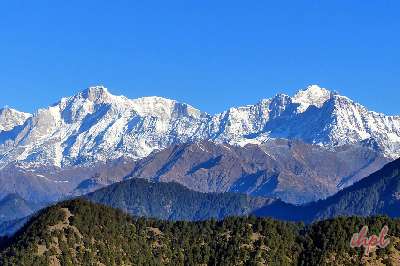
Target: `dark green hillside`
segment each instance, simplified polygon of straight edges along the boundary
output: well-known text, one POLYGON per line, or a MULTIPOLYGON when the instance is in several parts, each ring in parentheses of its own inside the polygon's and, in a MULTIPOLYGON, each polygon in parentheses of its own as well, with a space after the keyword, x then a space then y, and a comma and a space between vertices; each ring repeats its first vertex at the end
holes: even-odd
POLYGON ((231 217, 220 221, 212 220, 197 222, 173 222, 131 217, 118 210, 89 202, 83 199, 79 199, 60 203, 43 210, 35 217, 11 239, 3 239, 0 254, 0 265, 144 265, 324 265, 400 265, 400 221, 385 217, 359 218, 339 218, 319 222, 306 227, 299 224, 283 222, 265 218, 245 217, 231 217), (368 225, 376 235, 384 225, 388 225, 391 243, 387 248, 374 251, 367 257, 361 248, 352 249, 349 244, 352 234, 359 231, 363 225, 368 225))
POLYGON ((302 265, 327 265, 325 266, 336 265, 390 265, 395 266, 400 265, 400 220, 378 215, 377 217, 348 217, 346 218, 342 217, 318 222, 313 224, 306 228, 305 234, 301 235, 302 241, 303 251, 299 259, 302 265), (360 231, 364 224, 368 226, 370 231, 369 235, 374 234, 378 235, 385 224, 389 227, 389 233, 391 241, 390 245, 384 249, 379 249, 375 252, 371 252, 369 256, 365 256, 362 248, 350 248, 350 241, 353 234, 360 231))
POLYGON ((187 221, 204 220, 212 218, 221 219, 228 216, 237 216, 246 215, 266 204, 273 202, 273 199, 267 199, 252 197, 243 194, 229 193, 204 193, 193 191, 177 183, 155 183, 140 179, 135 178, 114 184, 89 194, 84 197, 94 202, 103 204, 111 207, 120 209, 132 215, 137 216, 151 217, 168 220, 185 220, 187 221))
POLYGON ((145 219, 134 219, 118 210, 95 204, 80 199, 61 203, 41 211, 39 215, 30 221, 10 242, 9 246, 3 250, 0 256, 0 265, 45 265, 61 263, 61 265, 236 265, 241 264, 254 265, 258 263, 272 265, 292 265, 297 263, 301 248, 297 240, 297 236, 300 226, 294 224, 259 218, 229 218, 219 222, 215 220, 200 222, 169 222, 145 219))

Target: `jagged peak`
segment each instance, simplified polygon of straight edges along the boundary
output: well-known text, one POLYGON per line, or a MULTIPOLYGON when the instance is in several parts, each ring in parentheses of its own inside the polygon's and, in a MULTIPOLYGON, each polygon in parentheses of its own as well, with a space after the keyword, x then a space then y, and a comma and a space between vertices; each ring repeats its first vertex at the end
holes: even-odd
POLYGON ((275 95, 272 99, 272 101, 290 101, 291 97, 288 95, 283 93, 279 93, 275 95))
POLYGON ((0 131, 7 131, 12 130, 15 126, 19 126, 25 123, 25 121, 31 117, 32 116, 31 114, 19 111, 18 111, 7 106, 0 109, 0 131))
POLYGON ((308 85, 305 89, 301 89, 296 93, 305 92, 314 92, 312 93, 320 92, 329 93, 330 91, 329 89, 321 87, 320 85, 316 84, 310 84, 312 85, 308 85))
POLYGON ((336 94, 336 92, 331 92, 330 90, 323 88, 318 85, 311 85, 306 88, 307 89, 300 90, 294 95, 292 99, 294 103, 296 103, 300 104, 300 105, 297 110, 300 113, 304 112, 310 105, 315 106, 319 108, 321 108, 325 102, 329 100, 332 96, 336 94))
POLYGON ((270 104, 273 106, 278 107, 285 108, 285 107, 293 102, 290 96, 286 94, 281 93, 277 93, 270 101, 270 104))
POLYGON ((6 106, 5 106, 1 108, 0 109, 0 113, 9 112, 18 111, 14 109, 9 107, 7 104, 6 106))
POLYGON ((97 85, 95 86, 91 86, 87 88, 72 96, 66 97, 61 98, 60 100, 49 107, 57 107, 61 109, 65 108, 69 105, 79 103, 77 104, 82 104, 82 101, 87 102, 90 104, 114 104, 119 106, 123 106, 128 105, 130 100, 124 96, 118 96, 111 93, 109 91, 105 86, 101 85, 97 85))
POLYGON ((154 107, 162 105, 167 108, 168 107, 172 107, 176 105, 187 107, 190 109, 197 110, 197 109, 188 104, 184 103, 171 99, 158 96, 147 96, 131 99, 127 98, 124 96, 118 96, 111 94, 107 88, 101 85, 93 86, 88 88, 81 92, 81 96, 93 102, 103 102, 112 100, 116 101, 117 99, 124 100, 133 104, 134 105, 144 105, 148 107, 154 106, 154 107))
POLYGON ((32 115, 29 113, 24 112, 20 111, 17 110, 6 105, 7 106, 5 106, 1 108, 0 109, 0 115, 7 114, 19 114, 19 115, 28 117, 32 115))
POLYGON ((106 100, 108 98, 113 95, 109 93, 107 88, 101 85, 97 85, 99 86, 92 86, 88 88, 81 92, 82 97, 83 97, 93 102, 97 102, 106 100))
POLYGON ((170 113, 178 108, 181 110, 185 109, 190 115, 199 116, 203 113, 201 111, 188 104, 180 102, 170 99, 162 97, 156 96, 147 96, 131 100, 135 107, 136 111, 143 115, 151 115, 153 112, 158 113, 170 113))
POLYGON ((122 111, 126 110, 134 111, 141 116, 171 116, 173 112, 180 112, 198 118, 206 114, 188 104, 179 102, 175 100, 157 96, 148 96, 136 98, 128 98, 122 95, 115 95, 109 92, 107 88, 101 85, 97 86, 92 86, 71 97, 65 97, 55 104, 53 106, 63 110, 69 106, 86 106, 90 111, 94 105, 104 104, 111 105, 115 108, 122 111))
POLYGON ((131 100, 136 102, 153 103, 157 103, 155 102, 163 103, 174 104, 179 103, 175 100, 173 100, 171 99, 158 96, 147 96, 143 97, 137 98, 131 100))

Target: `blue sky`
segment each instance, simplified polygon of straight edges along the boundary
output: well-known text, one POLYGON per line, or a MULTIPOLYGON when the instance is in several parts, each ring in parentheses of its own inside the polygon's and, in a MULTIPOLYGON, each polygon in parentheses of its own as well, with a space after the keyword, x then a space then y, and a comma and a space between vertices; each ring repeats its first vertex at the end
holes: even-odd
POLYGON ((40 107, 44 107, 64 96, 72 95, 90 85, 103 84, 116 94, 123 94, 131 98, 153 95, 163 96, 183 101, 210 113, 222 111, 228 107, 254 103, 263 98, 270 97, 279 92, 289 94, 310 84, 316 84, 333 89, 362 103, 371 109, 391 114, 400 114, 399 102, 400 96, 400 30, 399 1, 188 1, 49 1, 14 1, 0 1, 0 106, 7 105, 30 112, 40 107))

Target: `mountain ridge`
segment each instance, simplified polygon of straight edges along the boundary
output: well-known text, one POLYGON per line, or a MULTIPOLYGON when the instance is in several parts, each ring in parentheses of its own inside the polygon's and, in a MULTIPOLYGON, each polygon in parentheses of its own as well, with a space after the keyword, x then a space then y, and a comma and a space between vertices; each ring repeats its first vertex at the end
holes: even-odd
POLYGON ((267 205, 255 211, 253 214, 259 216, 267 216, 274 214, 274 218, 278 219, 309 222, 334 218, 340 216, 358 216, 365 217, 379 215, 386 215, 393 218, 400 217, 400 158, 387 164, 381 169, 364 178, 350 186, 325 199, 299 206, 280 202, 276 204, 267 205))
POLYGON ((231 193, 203 193, 191 190, 175 182, 164 183, 154 182, 150 182, 144 179, 134 178, 116 183, 83 196, 81 197, 93 202, 119 209, 135 217, 143 217, 174 221, 194 221, 212 219, 222 219, 231 216, 244 216, 248 215, 255 210, 276 200, 258 197, 251 197, 245 194, 231 193))
MULTIPOLYGON (((169 220, 198 221, 212 218, 217 219, 222 219, 232 215, 241 216, 254 215, 258 217, 267 217, 285 221, 302 222, 308 224, 327 219, 333 219, 352 216, 365 217, 384 215, 394 218, 400 218, 400 159, 386 164, 382 169, 361 180, 326 199, 300 205, 286 203, 276 198, 270 198, 256 197, 244 194, 228 192, 206 193, 191 190, 175 182, 150 182, 146 180, 133 178, 110 185, 85 195, 77 198, 85 199, 124 211, 126 213, 134 216, 169 220)), ((14 216, 0 223, 0 235, 4 234, 11 235, 22 226, 32 217, 31 213, 25 213, 31 215, 23 219, 24 215, 14 216)), ((12 209, 8 203, 5 207, 0 205, 0 211, 5 209, 8 213, 12 209)), ((5 198, 16 198, 15 194, 5 198)))
MULTIPOLYGON (((263 99, 256 104, 233 108, 215 115, 210 115, 187 104, 159 97, 146 97, 135 99, 112 95, 104 86, 91 87, 73 96, 62 99, 50 107, 38 110, 35 114, 27 116, 23 123, 8 130, 0 130, 0 168, 15 162, 22 162, 27 165, 54 165, 60 167, 72 165, 81 165, 118 158, 124 156, 134 159, 142 159, 155 150, 161 150, 173 144, 205 140, 235 145, 260 144, 271 138, 299 139, 307 143, 315 144, 329 148, 349 144, 361 144, 381 153, 388 158, 394 159, 400 156, 400 116, 388 116, 373 112, 345 97, 313 85, 291 97, 282 93, 270 99, 263 99)), ((6 127, 0 118, 0 129, 6 127)))
POLYGON ((243 147, 234 146, 227 144, 216 144, 210 141, 174 145, 161 151, 153 153, 147 157, 136 162, 131 174, 127 174, 127 178, 142 178, 157 182, 177 182, 195 191, 208 192, 234 192, 247 194, 255 196, 276 197, 288 202, 298 204, 325 198, 335 193, 341 188, 348 186, 384 166, 389 160, 366 148, 351 146, 330 151, 318 146, 303 143, 299 141, 275 140, 269 140, 263 145, 247 145, 243 147))

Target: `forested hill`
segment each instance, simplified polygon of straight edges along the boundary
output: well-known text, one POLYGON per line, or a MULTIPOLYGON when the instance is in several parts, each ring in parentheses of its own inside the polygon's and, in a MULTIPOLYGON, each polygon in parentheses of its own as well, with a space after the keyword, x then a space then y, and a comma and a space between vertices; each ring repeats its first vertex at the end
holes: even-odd
POLYGON ((12 238, 3 241, 3 247, 0 253, 0 265, 210 265, 376 265, 382 263, 389 265, 400 265, 400 221, 384 217, 362 218, 341 218, 320 222, 307 227, 299 224, 278 221, 266 218, 246 217, 232 217, 220 221, 212 220, 197 222, 175 222, 131 217, 118 210, 81 199, 61 203, 43 210, 12 238), (373 252, 366 258, 362 249, 352 249, 349 244, 352 234, 359 231, 363 225, 369 225, 373 233, 378 232, 383 225, 388 225, 391 238, 391 245, 385 249, 373 252))
POLYGON ((84 196, 91 201, 120 209, 127 213, 136 216, 150 217, 168 220, 184 220, 189 221, 204 220, 212 218, 221 219, 228 216, 237 216, 248 215, 253 211, 267 204, 274 202, 275 200, 234 193, 204 193, 191 190, 177 183, 152 182, 142 179, 135 178, 114 184, 84 196))
POLYGON ((300 246, 296 241, 299 225, 266 219, 248 218, 231 218, 221 221, 212 220, 201 222, 171 222, 139 218, 132 218, 121 211, 79 199, 61 203, 43 210, 38 216, 30 221, 24 228, 11 239, 9 244, 0 255, 0 265, 54 265, 59 263, 63 265, 199 265, 203 264, 212 265, 234 265, 241 262, 254 264, 258 262, 279 265, 289 265, 297 260, 300 252, 300 246))

